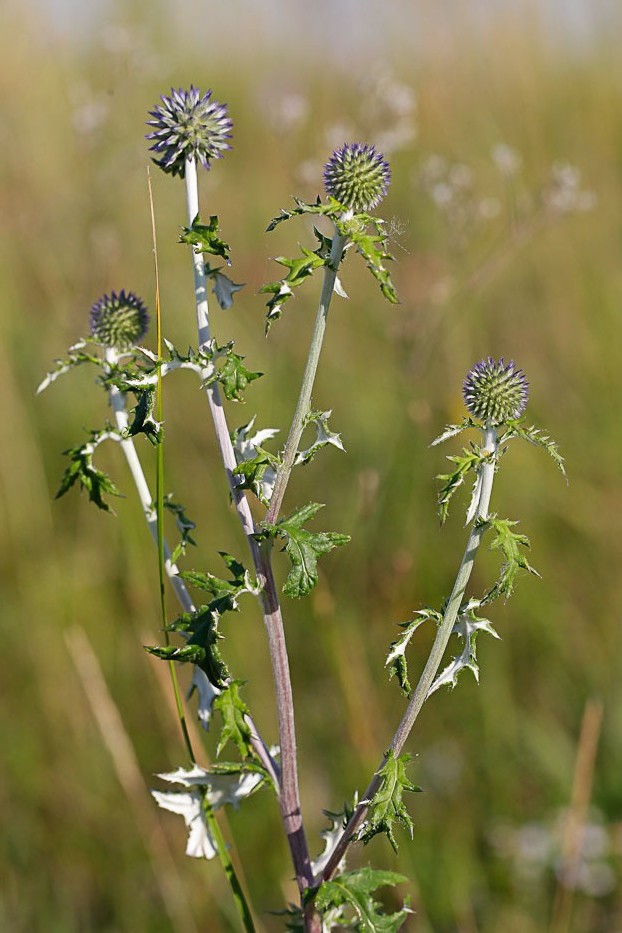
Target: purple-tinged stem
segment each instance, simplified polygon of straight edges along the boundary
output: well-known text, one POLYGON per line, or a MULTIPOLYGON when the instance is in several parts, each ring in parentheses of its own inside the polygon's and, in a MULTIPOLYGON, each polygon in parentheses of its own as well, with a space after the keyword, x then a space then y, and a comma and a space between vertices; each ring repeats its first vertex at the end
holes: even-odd
MULTIPOLYGON (((279 803, 299 890, 304 891, 312 882, 313 876, 302 818, 298 783, 294 710, 288 657, 282 615, 269 558, 269 542, 260 547, 254 536, 255 527, 249 504, 233 472, 237 463, 217 384, 210 384, 205 390, 207 396, 216 436, 232 499, 246 537, 259 582, 262 587, 260 599, 268 637, 275 689, 278 715, 281 762, 279 803)), ((210 339, 207 287, 203 256, 193 250, 192 256, 194 277, 199 349, 205 349, 210 339)), ((185 169, 186 195, 188 223, 192 223, 199 212, 196 162, 192 158, 186 160, 185 169)))

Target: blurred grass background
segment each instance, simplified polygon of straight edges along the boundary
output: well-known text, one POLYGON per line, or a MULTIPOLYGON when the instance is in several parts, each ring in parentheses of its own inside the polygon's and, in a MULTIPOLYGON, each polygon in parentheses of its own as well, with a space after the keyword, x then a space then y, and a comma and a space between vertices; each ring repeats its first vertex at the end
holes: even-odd
MULTIPOLYGON (((444 452, 427 447, 446 422, 461 418, 460 381, 473 362, 486 355, 514 357, 531 380, 530 416, 557 439, 568 462, 568 488, 543 454, 517 445, 503 463, 492 503, 499 514, 520 520, 543 580, 521 579, 516 598, 491 610, 503 641, 479 640, 480 687, 465 676, 456 691, 435 695, 408 744, 423 794, 411 800, 415 839, 402 836, 399 856, 377 839, 351 863, 372 863, 407 873, 414 914, 406 928, 418 931, 542 931, 555 915, 555 930, 622 930, 622 690, 620 466, 622 255, 622 76, 619 9, 595 2, 578 32, 567 33, 542 4, 507 5, 479 19, 465 3, 449 4, 447 17, 423 3, 416 24, 408 4, 362 13, 343 1, 312 15, 300 4, 249 10, 239 3, 207 12, 192 4, 193 30, 165 3, 104 6, 74 33, 49 10, 9 2, 2 11, 0 194, 0 393, 4 423, 0 468, 2 628, 0 928, 13 931, 236 930, 220 868, 184 858, 181 819, 156 811, 147 794, 154 772, 173 769, 184 760, 163 672, 139 647, 158 638, 157 565, 118 450, 102 450, 100 462, 129 495, 104 516, 77 493, 53 502, 64 463, 60 453, 107 417, 104 400, 85 370, 66 377, 39 399, 33 391, 54 358, 86 331, 89 306, 104 290, 130 288, 154 302, 143 121, 160 94, 192 82, 229 104, 235 123, 234 150, 203 179, 204 213, 217 212, 234 252, 233 279, 248 283, 232 312, 217 315, 217 337, 232 337, 252 368, 266 372, 230 423, 288 427, 320 285, 314 281, 299 294, 265 341, 260 285, 279 276, 272 257, 312 242, 310 225, 294 221, 265 236, 266 222, 296 194, 310 200, 319 192, 321 163, 344 140, 365 139, 389 150, 394 180, 382 214, 393 221, 399 307, 388 307, 358 261, 349 260, 342 277, 351 300, 335 302, 314 400, 342 434, 348 457, 329 449, 291 483, 288 502, 326 501, 321 526, 353 534, 353 544, 323 560, 319 587, 307 603, 285 605, 296 700, 304 808, 314 851, 319 851, 324 808, 338 810, 356 786, 362 791, 404 705, 383 669, 385 649, 414 608, 438 604, 450 588, 465 539, 458 508, 441 533, 436 519, 434 474, 444 470, 444 452), (562 896, 557 878, 572 796, 582 844, 576 883, 562 896), (567 162, 581 170, 566 212, 552 207, 551 173, 567 162), (592 780, 589 747, 597 749, 592 780)), ((230 511, 204 402, 190 376, 166 384, 167 484, 198 522, 198 547, 186 565, 219 572, 217 549, 244 558, 244 545, 230 511)), ((262 930, 281 928, 269 912, 295 896, 274 803, 262 792, 229 818, 262 930)), ((183 348, 194 339, 189 262, 175 242, 184 216, 181 184, 155 174, 155 191, 165 333, 183 348)), ((248 699, 267 739, 276 740, 269 665, 259 613, 249 605, 227 628, 226 655, 236 676, 248 679, 248 699)), ((432 632, 420 633, 412 647, 412 665, 424 660, 432 632)), ((485 586, 495 565, 485 559, 475 578, 475 592, 485 586)))

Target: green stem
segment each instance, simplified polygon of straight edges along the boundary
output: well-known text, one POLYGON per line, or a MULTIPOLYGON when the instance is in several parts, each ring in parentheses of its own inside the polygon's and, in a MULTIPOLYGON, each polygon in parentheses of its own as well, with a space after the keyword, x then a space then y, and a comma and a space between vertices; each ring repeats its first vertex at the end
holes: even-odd
POLYGON ((323 285, 299 395, 290 430, 278 470, 266 520, 269 524, 274 524, 278 517, 307 417, 310 411, 311 397, 326 328, 328 314, 338 268, 348 240, 335 229, 330 256, 325 268, 323 285))
MULTIPOLYGON (((469 537, 449 600, 426 664, 406 711, 392 739, 388 750, 398 757, 428 696, 441 663, 460 608, 486 526, 495 470, 498 441, 497 430, 491 425, 487 425, 484 432, 483 450, 489 453, 487 461, 482 464, 479 499, 472 523, 469 537)), ((348 846, 357 830, 365 818, 370 805, 382 782, 379 772, 387 761, 388 752, 383 758, 377 770, 364 793, 361 803, 357 806, 322 873, 321 880, 328 880, 335 874, 348 846)))
POLYGON ((244 928, 249 933, 255 933, 255 925, 246 899, 230 856, 226 842, 212 808, 208 805, 204 805, 204 812, 209 832, 218 854, 219 859, 229 882, 235 904, 244 928))

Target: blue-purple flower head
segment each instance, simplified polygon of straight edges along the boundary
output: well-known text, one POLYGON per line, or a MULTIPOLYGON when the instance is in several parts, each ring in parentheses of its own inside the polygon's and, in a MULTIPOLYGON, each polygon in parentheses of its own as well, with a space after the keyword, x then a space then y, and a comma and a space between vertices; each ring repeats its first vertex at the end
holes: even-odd
POLYGON ((148 329, 149 317, 146 307, 140 298, 132 292, 121 290, 118 294, 113 291, 109 295, 105 294, 93 304, 90 314, 91 334, 96 341, 106 347, 122 351, 129 350, 143 339, 148 329))
POLYGON ((162 103, 149 112, 154 119, 147 121, 147 125, 154 128, 145 138, 154 142, 150 150, 156 153, 155 163, 169 174, 185 177, 186 160, 192 158, 209 170, 211 160, 222 157, 223 152, 231 147, 228 141, 231 137, 232 122, 228 115, 227 106, 211 100, 211 89, 203 95, 199 90, 191 85, 189 90, 171 88, 171 97, 161 96, 162 103))
POLYGON ((529 387, 525 374, 511 361, 506 364, 503 358, 496 361, 490 357, 475 364, 466 376, 463 386, 463 395, 466 406, 471 415, 487 423, 498 424, 521 416, 527 404, 529 393, 529 387))
POLYGON ((327 194, 355 213, 368 212, 377 206, 386 195, 391 177, 389 165, 381 153, 377 152, 374 146, 356 143, 344 145, 335 151, 326 164, 324 170, 324 184, 327 194))

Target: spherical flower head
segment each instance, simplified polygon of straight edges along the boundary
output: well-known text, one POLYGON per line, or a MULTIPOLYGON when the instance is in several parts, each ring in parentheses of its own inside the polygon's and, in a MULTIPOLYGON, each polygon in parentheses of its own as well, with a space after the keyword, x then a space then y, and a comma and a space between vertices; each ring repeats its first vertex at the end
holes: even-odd
POLYGON ((389 165, 381 153, 377 152, 374 146, 357 143, 344 145, 335 151, 326 164, 324 170, 324 183, 326 192, 346 207, 357 213, 367 212, 376 207, 386 195, 391 176, 389 165))
POLYGON ((143 339, 148 329, 149 317, 147 310, 141 299, 133 293, 122 290, 118 294, 113 291, 108 295, 104 295, 93 304, 90 314, 91 334, 96 341, 106 347, 122 351, 129 350, 143 339))
POLYGON ((498 362, 489 357, 477 363, 468 373, 463 383, 463 395, 466 407, 473 416, 491 424, 499 424, 511 419, 518 418, 524 411, 528 400, 529 392, 528 382, 522 370, 518 369, 512 360, 507 365, 502 357, 498 362))
POLYGON ((154 119, 147 121, 147 125, 155 129, 145 137, 154 142, 150 149, 160 156, 153 161, 167 173, 184 177, 186 160, 193 157, 205 168, 209 170, 211 160, 222 157, 223 151, 231 148, 228 141, 231 137, 232 122, 228 115, 226 105, 211 100, 211 89, 202 96, 199 90, 191 85, 189 91, 171 88, 171 97, 161 96, 162 103, 149 113, 154 119))

